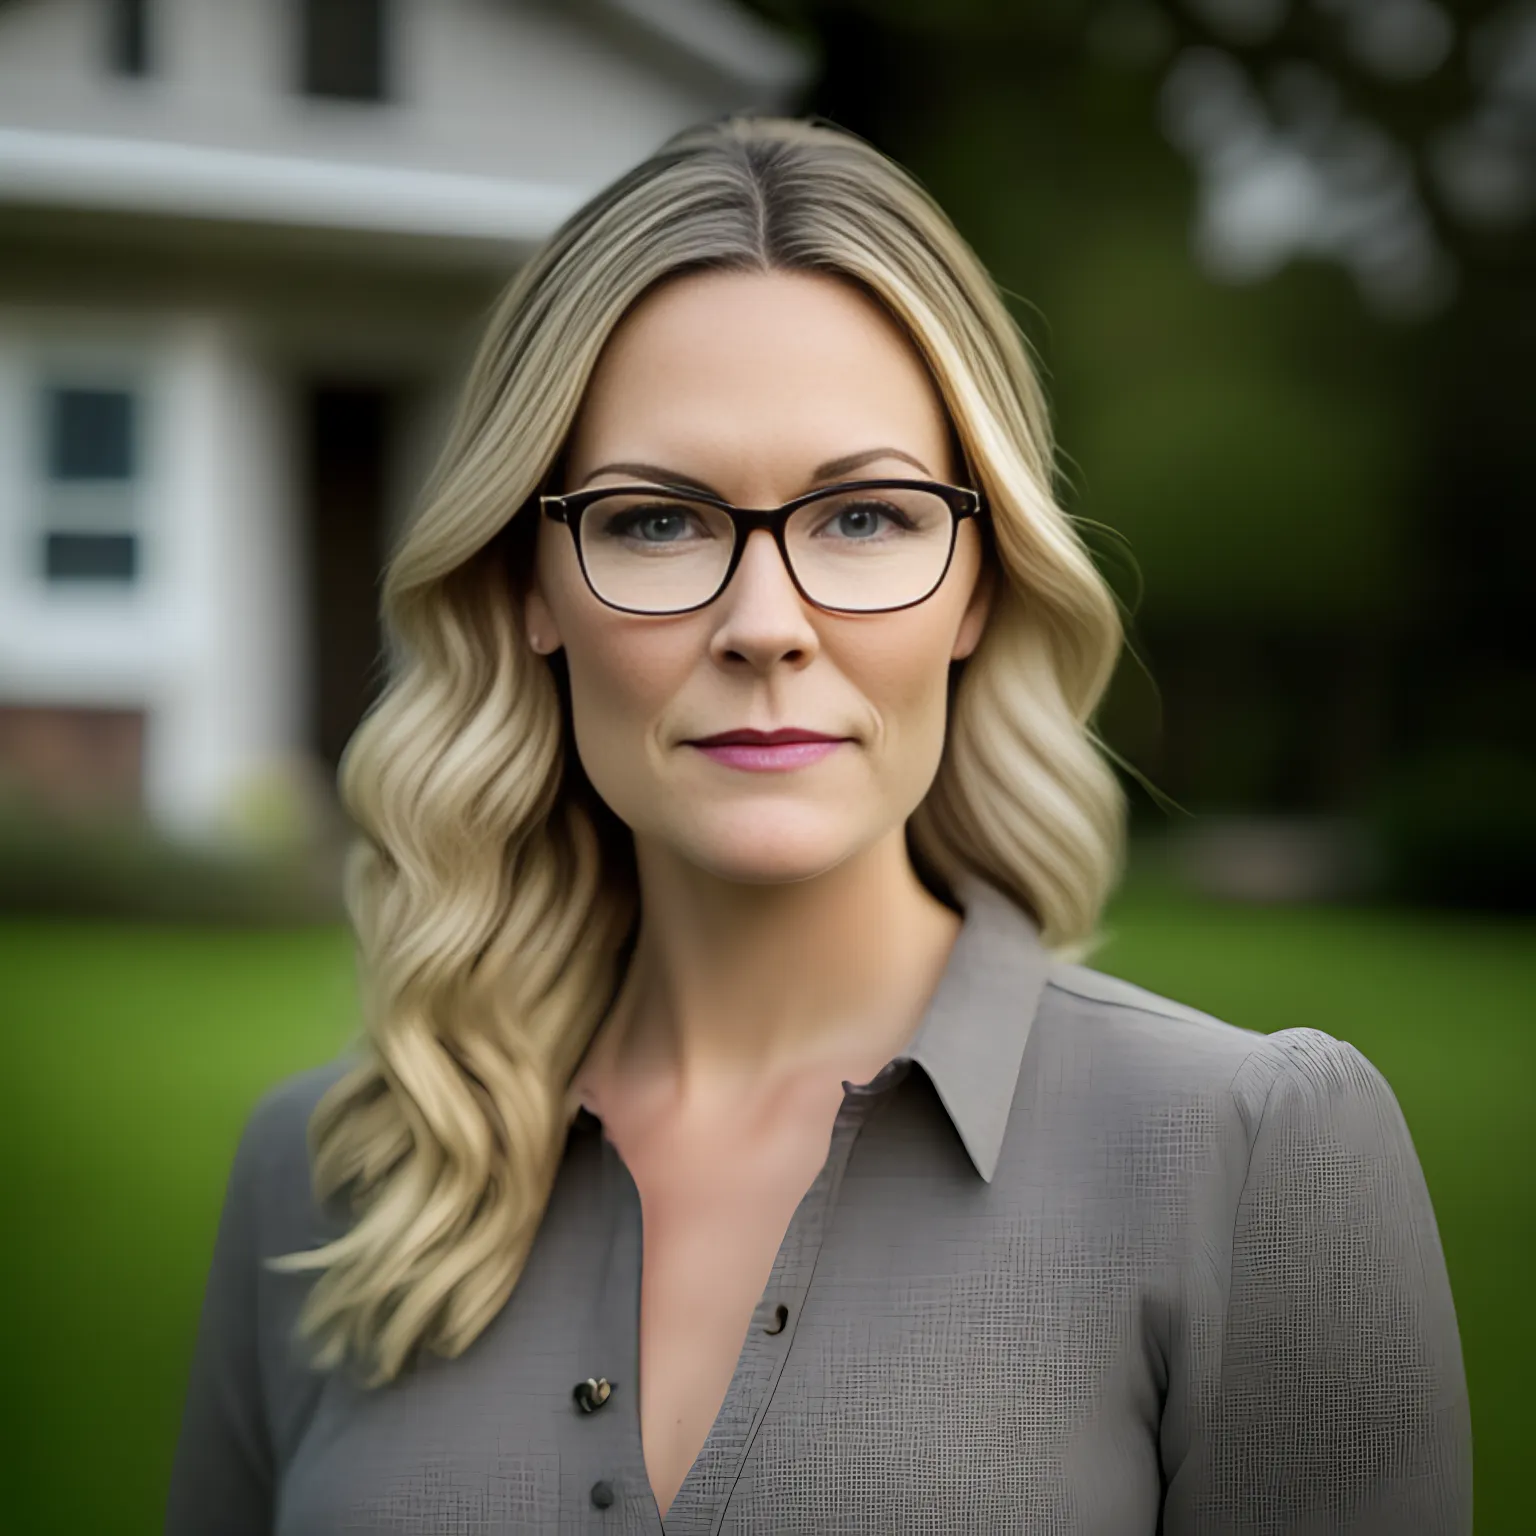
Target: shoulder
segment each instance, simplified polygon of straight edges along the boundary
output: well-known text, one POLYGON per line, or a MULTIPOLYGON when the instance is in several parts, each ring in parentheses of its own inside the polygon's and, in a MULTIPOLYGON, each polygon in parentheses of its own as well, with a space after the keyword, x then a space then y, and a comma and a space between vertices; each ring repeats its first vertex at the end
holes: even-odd
POLYGON ((313 1200, 307 1127, 315 1109, 326 1092, 360 1062, 353 1055, 344 1055, 281 1080, 261 1094, 244 1122, 231 1169, 229 1199, 244 1206, 264 1248, 307 1246, 325 1236, 318 1228, 323 1220, 313 1200))
POLYGON ((1360 1106, 1397 1107, 1380 1071, 1353 1044, 1303 1022, 1267 1034, 1225 1020, 1085 966, 1058 963, 1051 968, 1035 1023, 1048 1052, 1086 1053, 1100 1074, 1123 1079, 1125 1091, 1145 1095, 1218 1094, 1240 1119, 1251 1143, 1266 1115, 1280 1105, 1310 1104, 1319 1112, 1343 1115, 1360 1106))
POLYGON ((249 1113, 242 1132, 240 1149, 247 1159, 268 1167, 291 1157, 296 1142, 300 1151, 304 1150, 308 1123, 319 1101, 330 1088, 358 1063, 356 1058, 346 1055, 282 1079, 262 1093, 249 1113))
POLYGON ((1239 1042, 1250 1046, 1263 1036, 1121 979, 1082 965, 1056 961, 1051 967, 1046 980, 1046 997, 1079 1020, 1089 1018, 1110 1029, 1129 1025, 1170 1038, 1236 1046, 1239 1042))
POLYGON ((1123 1074, 1151 1088, 1160 1083, 1189 1086, 1231 1081, 1254 1052, 1262 1049, 1268 1037, 1258 1031, 1232 1023, 1129 982, 1083 966, 1057 962, 1049 969, 1033 1028, 1047 1052, 1063 1052, 1089 1059, 1098 1073, 1123 1074))

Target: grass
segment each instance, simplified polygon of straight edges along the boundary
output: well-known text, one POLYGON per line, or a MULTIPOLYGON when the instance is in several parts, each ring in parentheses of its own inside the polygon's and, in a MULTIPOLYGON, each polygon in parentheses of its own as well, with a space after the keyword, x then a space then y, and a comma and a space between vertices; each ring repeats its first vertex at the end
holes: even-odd
MULTIPOLYGON (((0 924, 0 1019, 13 1093, 3 1125, 11 1259, 6 1271, 14 1466, 8 1514, 18 1532, 156 1533, 200 1296, 229 1159, 246 1112, 268 1084, 336 1054, 352 1024, 355 995, 349 941, 338 929, 242 932, 15 921, 0 924)), ((1536 994, 1536 929, 1523 925, 1360 911, 1240 910, 1132 889, 1110 914, 1114 937, 1093 963, 1232 1021, 1266 1031, 1305 1023, 1354 1042, 1392 1082, 1409 1124, 1434 1198, 1458 1310, 1473 1407, 1480 1534, 1527 1529, 1522 1458, 1529 1437, 1533 1328, 1525 1301, 1536 1188, 1527 1138, 1531 1003, 1536 994)))
POLYGON ((240 932, 14 922, 0 926, 1 1012, 11 1093, 0 1152, 9 1171, 5 1316, 14 1323, 7 1375, 15 1413, 8 1444, 16 1469, 1 1526, 28 1536, 49 1532, 111 1536, 158 1532, 196 1318, 226 1173, 244 1117, 261 1090, 283 1076, 336 1054, 352 1021, 353 989, 348 941, 337 931, 240 932))

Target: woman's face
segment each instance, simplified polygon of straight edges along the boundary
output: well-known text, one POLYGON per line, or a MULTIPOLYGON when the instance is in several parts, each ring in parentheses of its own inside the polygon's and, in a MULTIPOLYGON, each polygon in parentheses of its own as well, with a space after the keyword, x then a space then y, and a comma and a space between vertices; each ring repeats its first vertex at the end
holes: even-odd
MULTIPOLYGON (((585 585, 569 530, 543 518, 526 614, 530 641, 544 654, 563 646, 569 670, 576 749, 594 788, 635 835, 642 856, 670 856, 734 882, 767 883, 812 878, 901 830, 932 784, 944 744, 949 663, 971 653, 985 622, 987 587, 976 523, 964 520, 946 579, 928 601, 895 613, 846 615, 822 612, 801 599, 769 533, 753 532, 727 590, 702 610, 670 617, 636 616, 605 607, 585 585), (791 727, 836 737, 837 745, 787 766, 762 767, 694 744, 728 730, 791 727)), ((592 377, 570 441, 564 489, 677 479, 698 482, 739 507, 771 508, 833 480, 894 477, 958 482, 944 409, 920 357, 883 309, 851 285, 821 274, 707 272, 674 279, 638 303, 611 337, 592 377)))

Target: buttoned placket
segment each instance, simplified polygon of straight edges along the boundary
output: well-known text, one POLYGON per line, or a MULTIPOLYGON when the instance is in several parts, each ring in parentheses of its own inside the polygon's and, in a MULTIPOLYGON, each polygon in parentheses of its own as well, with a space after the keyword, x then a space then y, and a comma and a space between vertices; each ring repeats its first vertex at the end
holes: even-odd
POLYGON ((643 1256, 643 1221, 638 1190, 616 1147, 602 1135, 602 1199, 608 1238, 596 1295, 598 1315, 590 1335, 596 1348, 572 1384, 599 1378, 610 1385, 606 1402, 586 1414, 573 1402, 572 1411, 587 1422, 576 1427, 580 1452, 563 1482, 563 1507, 584 1511, 562 1527, 642 1536, 717 1536, 760 1427, 769 1410, 812 1287, 817 1260, 834 1216, 843 1176, 856 1141, 874 1105, 906 1076, 911 1063, 898 1057, 866 1084, 843 1083, 844 1095, 833 1124, 827 1157, 790 1220, 745 1338, 720 1411, 670 1507, 664 1528, 644 1462, 639 1393, 640 1304, 643 1256))

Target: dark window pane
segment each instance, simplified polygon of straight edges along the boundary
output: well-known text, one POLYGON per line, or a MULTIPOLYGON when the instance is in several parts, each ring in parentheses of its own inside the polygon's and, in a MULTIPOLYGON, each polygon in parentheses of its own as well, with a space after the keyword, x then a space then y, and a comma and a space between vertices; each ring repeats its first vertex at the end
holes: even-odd
POLYGON ((94 581, 133 582, 137 575, 137 538, 131 534, 99 534, 49 533, 45 540, 45 575, 49 581, 89 580, 94 581))
POLYGON ((108 66, 119 74, 141 76, 148 71, 148 0, 108 0, 108 66))
POLYGON ((384 0, 302 0, 302 87, 310 95, 360 100, 381 100, 384 96, 384 0))
POLYGON ((48 473, 54 480, 127 480, 134 474, 133 434, 133 396, 123 391, 57 387, 48 393, 48 473))

